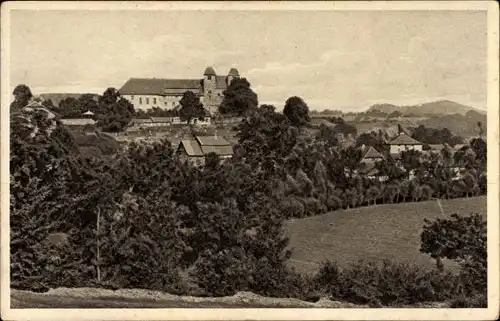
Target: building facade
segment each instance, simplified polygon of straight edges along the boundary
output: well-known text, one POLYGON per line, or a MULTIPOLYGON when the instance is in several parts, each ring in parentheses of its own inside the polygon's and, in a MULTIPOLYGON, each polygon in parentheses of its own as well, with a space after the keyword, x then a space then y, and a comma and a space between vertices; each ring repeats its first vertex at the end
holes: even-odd
POLYGON ((169 110, 178 108, 183 95, 186 91, 191 91, 199 97, 204 106, 212 115, 218 113, 218 108, 223 98, 223 93, 227 88, 233 79, 240 77, 238 70, 235 68, 231 68, 227 75, 217 75, 215 71, 212 67, 207 67, 201 79, 169 79, 147 78, 132 78, 127 81, 119 91, 123 97, 132 103, 135 109, 147 110, 156 107, 169 110))
POLYGON ((399 135, 389 142, 390 150, 390 154, 393 155, 397 155, 404 151, 414 150, 417 151, 422 152, 423 148, 423 143, 420 142, 414 139, 405 133, 400 133, 399 135))

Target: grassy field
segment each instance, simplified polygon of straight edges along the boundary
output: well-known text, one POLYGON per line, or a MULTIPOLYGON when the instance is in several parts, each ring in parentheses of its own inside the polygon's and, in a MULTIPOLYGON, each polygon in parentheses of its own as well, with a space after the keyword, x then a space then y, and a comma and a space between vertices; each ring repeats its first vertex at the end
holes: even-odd
MULTIPOLYGON (((419 252, 420 242, 420 235, 424 222, 424 218, 432 219, 445 217, 441 214, 437 201, 426 202, 379 205, 332 212, 327 214, 308 218, 288 221, 287 232, 290 238, 290 246, 293 250, 290 264, 301 272, 315 272, 322 261, 329 260, 336 260, 339 264, 343 265, 363 259, 380 261, 385 259, 434 267, 435 261, 419 252)), ((480 213, 486 217, 486 196, 481 197, 445 200, 440 201, 447 217, 453 213, 461 214, 480 213)), ((453 262, 446 262, 450 268, 454 268, 453 262)))

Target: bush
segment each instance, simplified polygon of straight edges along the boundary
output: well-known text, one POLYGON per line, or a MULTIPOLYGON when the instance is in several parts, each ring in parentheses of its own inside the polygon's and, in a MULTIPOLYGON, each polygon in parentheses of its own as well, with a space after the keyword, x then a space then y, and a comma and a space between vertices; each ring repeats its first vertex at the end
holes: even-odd
POLYGON ((304 205, 306 216, 311 216, 321 214, 326 212, 326 206, 319 201, 319 200, 315 198, 309 197, 310 198, 306 198, 302 199, 302 204, 304 205))
POLYGON ((429 301, 444 301, 456 296, 459 286, 459 278, 451 273, 443 273, 436 270, 429 270, 422 267, 386 261, 379 263, 361 261, 341 270, 334 262, 326 262, 315 277, 315 281, 320 292, 326 294, 333 300, 342 300, 357 304, 369 304, 375 306, 397 306, 429 301))
POLYGON ((479 294, 471 297, 469 296, 463 296, 463 295, 458 298, 451 301, 451 308, 487 308, 488 304, 487 303, 487 298, 486 294, 479 294))
POLYGON ((290 197, 287 197, 281 201, 282 213, 284 213, 284 218, 301 218, 305 216, 305 206, 293 196, 288 196, 290 197))
POLYGON ((487 251, 486 244, 487 226, 485 220, 478 214, 472 214, 468 216, 460 216, 456 214, 452 214, 450 219, 438 219, 434 221, 425 220, 424 230, 421 234, 421 252, 428 254, 437 261, 438 267, 443 268, 440 263, 441 259, 446 258, 455 261, 460 264, 461 268, 460 275, 465 290, 469 295, 477 293, 486 293, 487 285, 487 251))

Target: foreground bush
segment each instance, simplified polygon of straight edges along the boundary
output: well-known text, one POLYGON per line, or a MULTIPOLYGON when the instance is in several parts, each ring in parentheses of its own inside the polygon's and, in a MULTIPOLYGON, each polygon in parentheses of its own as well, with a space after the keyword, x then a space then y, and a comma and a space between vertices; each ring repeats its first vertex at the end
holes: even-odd
POLYGON ((417 266, 386 261, 379 263, 361 261, 341 270, 335 262, 326 262, 315 277, 316 286, 319 291, 333 300, 345 301, 358 304, 369 304, 375 306, 397 306, 421 302, 444 301, 457 297, 460 286, 459 278, 451 273, 446 273, 417 266))
POLYGON ((434 221, 425 220, 424 230, 421 234, 421 252, 428 254, 435 259, 439 269, 443 268, 441 261, 444 258, 452 260, 460 264, 461 268, 460 275, 466 294, 471 295, 485 294, 487 287, 487 225, 485 220, 478 214, 473 214, 466 216, 460 216, 453 213, 449 219, 438 219, 434 221))

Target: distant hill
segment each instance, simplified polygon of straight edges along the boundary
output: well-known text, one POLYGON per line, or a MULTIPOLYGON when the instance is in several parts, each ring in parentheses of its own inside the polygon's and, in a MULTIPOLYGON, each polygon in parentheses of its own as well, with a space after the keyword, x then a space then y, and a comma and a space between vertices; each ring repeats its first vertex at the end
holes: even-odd
MULTIPOLYGON (((87 93, 43 93, 38 96, 41 96, 43 100, 48 100, 50 99, 54 105, 55 106, 59 106, 59 103, 63 100, 67 98, 73 98, 78 99, 78 98, 87 93)), ((94 96, 96 100, 100 96, 97 94, 90 94, 94 96)))
POLYGON ((376 110, 384 112, 388 114, 395 111, 399 111, 405 115, 411 114, 415 116, 447 115, 457 114, 461 115, 465 115, 468 111, 473 111, 484 114, 484 112, 475 108, 457 103, 452 101, 446 100, 439 100, 441 101, 430 102, 416 105, 404 106, 398 106, 390 104, 377 104, 370 107, 367 111, 372 111, 376 110))
POLYGON ((390 104, 375 104, 368 109, 367 112, 372 111, 379 111, 389 114, 395 111, 401 111, 402 108, 398 106, 390 104))
POLYGON ((486 115, 481 113, 474 110, 469 110, 465 115, 457 114, 448 115, 433 117, 431 117, 420 122, 423 126, 443 129, 441 128, 447 128, 456 135, 459 135, 465 138, 477 137, 479 134, 479 129, 478 122, 481 122, 484 135, 487 129, 487 119, 486 115))

